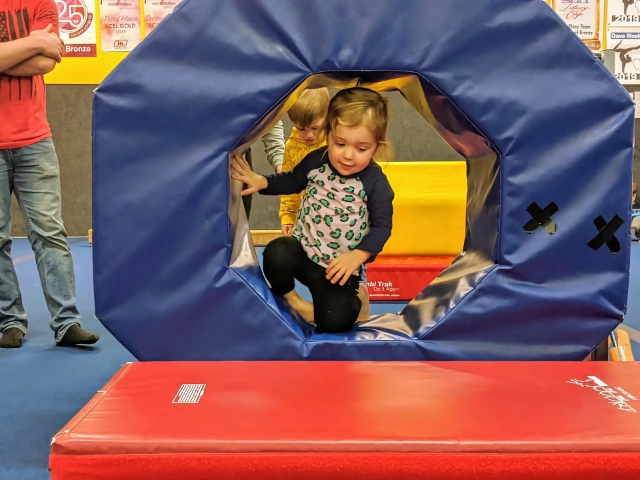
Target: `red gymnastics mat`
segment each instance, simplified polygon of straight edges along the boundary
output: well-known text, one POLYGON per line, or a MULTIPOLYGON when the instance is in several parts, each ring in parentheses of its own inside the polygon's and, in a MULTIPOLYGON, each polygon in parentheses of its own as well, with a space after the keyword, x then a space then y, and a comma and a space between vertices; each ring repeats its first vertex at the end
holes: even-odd
POLYGON ((373 301, 408 301, 414 298, 447 268, 448 268, 456 257, 452 256, 419 256, 411 257, 389 256, 378 256, 375 261, 368 265, 366 273, 369 298, 373 301))
POLYGON ((246 362, 136 363, 125 365, 102 390, 56 435, 51 445, 50 466, 52 480, 156 480, 160 479, 203 480, 252 480, 457 479, 528 479, 640 479, 640 366, 636 363, 581 362, 563 363, 487 363, 246 362))

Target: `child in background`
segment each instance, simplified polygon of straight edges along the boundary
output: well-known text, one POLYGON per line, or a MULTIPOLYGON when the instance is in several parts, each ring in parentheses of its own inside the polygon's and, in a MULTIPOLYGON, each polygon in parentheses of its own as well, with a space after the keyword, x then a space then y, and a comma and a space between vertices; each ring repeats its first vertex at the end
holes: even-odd
MULTIPOLYGON (((318 88, 304 91, 298 100, 288 111, 288 115, 294 127, 290 136, 285 145, 282 167, 283 172, 291 171, 312 151, 325 145, 325 125, 330 99, 328 88, 318 88)), ((280 199, 280 215, 282 233, 287 236, 291 236, 302 199, 302 192, 289 195, 283 195, 280 199)))
POLYGON ((315 323, 318 332, 336 333, 348 331, 354 326, 362 306, 358 293, 362 264, 375 260, 391 235, 394 193, 386 177, 373 158, 385 158, 390 151, 386 138, 388 119, 388 103, 379 93, 363 88, 351 88, 339 92, 330 102, 326 125, 327 146, 311 152, 291 171, 266 177, 256 174, 242 158, 234 157, 232 164, 235 173, 232 178, 249 186, 242 193, 246 195, 256 192, 269 195, 291 194, 305 190, 292 235, 278 238, 269 243, 264 252, 264 273, 274 293, 283 296, 296 311, 309 323, 315 323), (304 301, 295 290, 295 279, 308 286, 314 303, 304 301))

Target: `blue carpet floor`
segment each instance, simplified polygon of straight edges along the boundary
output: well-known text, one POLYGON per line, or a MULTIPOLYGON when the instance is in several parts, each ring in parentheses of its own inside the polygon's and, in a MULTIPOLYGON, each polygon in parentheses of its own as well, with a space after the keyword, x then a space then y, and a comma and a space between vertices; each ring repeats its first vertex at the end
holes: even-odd
MULTIPOLYGON (((0 350, 0 402, 3 424, 0 430, 0 479, 15 480, 44 480, 50 478, 47 470, 49 446, 52 437, 112 376, 123 364, 135 359, 94 319, 91 248, 85 239, 71 239, 77 278, 78 307, 83 315, 85 329, 100 332, 101 340, 95 347, 80 349, 55 348, 52 331, 48 327, 49 316, 42 294, 40 283, 30 246, 25 239, 17 239, 14 243, 13 252, 24 301, 30 321, 29 334, 22 349, 0 350)), ((633 329, 630 334, 640 340, 640 298, 637 294, 640 290, 640 245, 634 245, 632 252, 631 283, 629 309, 626 325, 633 329)), ((372 305, 372 314, 399 310, 401 305, 372 305)), ((634 344, 635 358, 640 359, 639 344, 634 344)))
POLYGON ((99 332, 102 337, 97 346, 78 349, 56 347, 49 325, 50 316, 45 303, 33 255, 29 243, 24 239, 16 239, 13 245, 13 256, 30 324, 25 343, 21 349, 0 350, 0 402, 5 429, 0 430, 0 479, 14 480, 48 480, 48 456, 50 442, 53 436, 112 376, 122 364, 135 359, 101 325, 94 317, 91 248, 85 239, 71 239, 77 278, 77 291, 78 305, 86 329, 99 332))

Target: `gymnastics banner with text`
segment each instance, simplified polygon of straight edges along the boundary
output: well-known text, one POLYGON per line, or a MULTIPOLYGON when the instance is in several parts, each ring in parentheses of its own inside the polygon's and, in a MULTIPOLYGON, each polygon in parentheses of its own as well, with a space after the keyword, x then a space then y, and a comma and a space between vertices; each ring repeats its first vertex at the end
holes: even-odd
POLYGON ((102 50, 106 52, 128 52, 133 50, 141 41, 141 25, 140 4, 138 0, 100 0, 101 38, 102 50))
POLYGON ((145 35, 147 35, 156 28, 161 21, 173 12, 175 8, 180 2, 180 0, 144 0, 145 35))
POLYGON ((607 5, 607 15, 606 22, 608 26, 629 26, 640 27, 640 2, 632 0, 608 0, 607 5))
POLYGON ((627 27, 609 27, 607 31, 607 50, 613 50, 615 53, 614 61, 615 69, 615 77, 624 85, 640 85, 640 30, 627 27))
POLYGON ((64 57, 96 57, 97 53, 96 42, 96 29, 95 4, 93 0, 55 0, 58 11, 60 36, 65 43, 64 57))
POLYGON ((601 20, 603 3, 599 0, 552 0, 551 5, 553 9, 567 24, 578 37, 592 50, 597 51, 602 48, 601 20))

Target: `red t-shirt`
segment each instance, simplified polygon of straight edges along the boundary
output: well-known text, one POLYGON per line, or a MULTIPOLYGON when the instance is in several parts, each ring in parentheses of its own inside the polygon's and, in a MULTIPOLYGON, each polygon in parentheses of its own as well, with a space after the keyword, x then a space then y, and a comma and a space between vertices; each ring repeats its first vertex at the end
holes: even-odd
MULTIPOLYGON (((12 149, 30 145, 51 136, 50 128, 46 116, 46 92, 43 76, 23 77, 15 77, 0 73, 0 149, 12 149)), ((51 23, 55 30, 58 34, 58 11, 54 0, 0 0, 0 42, 9 42, 28 36, 31 31, 44 29, 51 23)))

